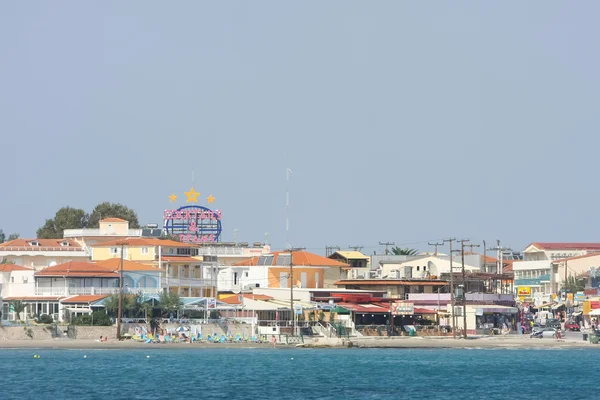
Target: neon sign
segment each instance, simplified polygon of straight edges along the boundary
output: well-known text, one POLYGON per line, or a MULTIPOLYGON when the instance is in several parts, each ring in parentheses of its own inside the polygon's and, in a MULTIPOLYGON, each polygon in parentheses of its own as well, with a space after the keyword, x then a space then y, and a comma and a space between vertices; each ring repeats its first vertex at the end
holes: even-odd
POLYGON ((181 207, 175 210, 165 210, 163 214, 164 220, 164 229, 167 234, 177 236, 181 242, 188 243, 207 243, 219 241, 222 228, 221 224, 222 214, 220 210, 212 210, 201 206, 192 205, 181 207))

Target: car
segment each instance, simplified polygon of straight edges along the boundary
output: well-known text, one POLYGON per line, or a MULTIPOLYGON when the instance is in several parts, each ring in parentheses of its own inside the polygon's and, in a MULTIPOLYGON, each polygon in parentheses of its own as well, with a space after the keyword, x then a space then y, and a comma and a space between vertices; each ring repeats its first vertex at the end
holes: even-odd
POLYGON ((546 327, 536 331, 534 330, 530 336, 530 338, 556 338, 557 334, 557 329, 553 328, 546 327))
POLYGON ((574 322, 566 322, 564 326, 565 331, 566 330, 575 331, 580 331, 580 326, 578 323, 574 322))
POLYGON ((560 329, 561 325, 560 320, 556 319, 548 319, 546 322, 546 327, 560 329))

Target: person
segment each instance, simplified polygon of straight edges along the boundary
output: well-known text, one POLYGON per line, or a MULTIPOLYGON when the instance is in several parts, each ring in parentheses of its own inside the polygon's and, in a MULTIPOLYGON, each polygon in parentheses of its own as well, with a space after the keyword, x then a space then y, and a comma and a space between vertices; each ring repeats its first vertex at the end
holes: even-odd
POLYGON ((271 340, 273 347, 276 347, 276 340, 275 335, 273 335, 271 340))
POLYGON ((103 337, 101 334, 99 341, 99 342, 103 342, 103 337))
POLYGON ((103 339, 101 336, 101 341, 106 342, 108 342, 108 336, 105 336, 103 339))

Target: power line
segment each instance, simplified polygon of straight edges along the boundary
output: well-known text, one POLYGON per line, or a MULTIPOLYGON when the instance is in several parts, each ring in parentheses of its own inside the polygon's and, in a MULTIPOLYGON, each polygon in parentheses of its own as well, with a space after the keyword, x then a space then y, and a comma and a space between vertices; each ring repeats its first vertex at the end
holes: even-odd
POLYGON ((437 256, 438 254, 438 246, 442 246, 444 245, 443 241, 442 243, 432 243, 428 242, 428 245, 436 247, 435 248, 434 256, 437 256))
POLYGON ((384 246, 385 246, 385 252, 386 256, 388 253, 389 255, 388 246, 393 246, 396 244, 393 242, 379 242, 379 245, 384 246))
POLYGON ((353 246, 349 245, 348 248, 353 249, 355 251, 359 251, 365 246, 359 245, 353 246))
MULTIPOLYGON (((467 327, 466 304, 466 285, 465 268, 464 257, 465 253, 464 248, 468 246, 464 244, 470 240, 468 239, 460 239, 461 247, 461 251, 460 249, 461 255, 462 275, 463 295, 462 293, 463 311, 463 337, 467 340, 467 327)), ((479 245, 467 245, 472 247, 479 247, 479 245)))
POLYGON ((453 250, 452 248, 453 242, 457 240, 454 238, 450 238, 442 240, 449 243, 450 253, 450 283, 451 301, 451 305, 452 311, 451 309, 452 328, 453 338, 456 339, 456 328, 455 305, 454 281, 453 272, 453 256, 452 254, 453 250))
POLYGON ((293 279, 293 251, 302 251, 306 249, 302 247, 298 247, 289 249, 290 255, 290 274, 289 272, 290 278, 290 307, 291 311, 292 329, 292 336, 294 336, 296 332, 295 319, 295 314, 293 294, 293 288, 294 284, 293 279))
POLYGON ((328 257, 332 255, 334 250, 340 251, 341 250, 339 246, 326 246, 326 257, 328 257))
MULTIPOLYGON (((497 246, 489 249, 487 250, 497 251, 498 258, 497 269, 496 273, 499 275, 503 274, 503 253, 506 251, 512 251, 512 249, 510 248, 506 248, 501 246, 500 240, 497 240, 497 246)), ((502 286, 502 279, 500 279, 500 286, 502 286)), ((500 287, 500 291, 504 290, 502 289, 504 288, 500 287)))

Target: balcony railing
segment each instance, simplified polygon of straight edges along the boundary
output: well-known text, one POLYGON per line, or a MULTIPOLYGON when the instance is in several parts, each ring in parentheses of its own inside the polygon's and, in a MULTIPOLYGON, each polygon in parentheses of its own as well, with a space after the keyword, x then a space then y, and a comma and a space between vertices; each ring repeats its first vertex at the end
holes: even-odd
POLYGON ((198 255, 244 255, 244 248, 236 247, 208 247, 202 246, 198 248, 198 255))
POLYGON ((42 252, 46 251, 51 252, 85 252, 84 248, 78 247, 63 246, 59 247, 57 246, 53 247, 33 246, 4 246, 0 248, 0 251, 4 252, 8 251, 31 252, 42 252))
MULTIPOLYGON (((83 287, 71 288, 51 288, 37 287, 35 290, 35 294, 39 296, 63 296, 86 295, 107 295, 109 294, 118 293, 119 288, 109 287, 89 287, 81 288, 83 287)), ((147 294, 158 294, 163 290, 159 288, 126 288, 124 288, 124 293, 136 293, 141 292, 147 294)))
POLYGON ((65 229, 63 235, 65 238, 70 237, 88 237, 95 236, 93 237, 102 236, 110 236, 137 237, 141 237, 142 233, 142 229, 129 229, 123 234, 119 233, 103 231, 99 229, 65 229))

